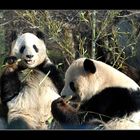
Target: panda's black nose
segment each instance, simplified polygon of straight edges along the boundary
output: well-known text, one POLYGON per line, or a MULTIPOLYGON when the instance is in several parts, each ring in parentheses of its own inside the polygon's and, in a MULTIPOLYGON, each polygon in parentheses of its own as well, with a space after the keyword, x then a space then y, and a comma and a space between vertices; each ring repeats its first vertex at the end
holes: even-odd
POLYGON ((32 55, 26 55, 27 58, 32 58, 34 56, 32 55))

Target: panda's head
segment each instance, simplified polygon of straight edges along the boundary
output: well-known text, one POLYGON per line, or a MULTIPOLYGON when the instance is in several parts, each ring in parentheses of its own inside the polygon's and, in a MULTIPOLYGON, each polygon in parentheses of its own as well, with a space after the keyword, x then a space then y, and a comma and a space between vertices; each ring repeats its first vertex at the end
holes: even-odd
MULTIPOLYGON (((23 64, 29 68, 33 68, 40 64, 44 61, 47 56, 46 51, 46 47, 44 42, 41 37, 43 36, 41 35, 35 35, 31 33, 25 33, 19 36, 13 41, 10 52, 10 55, 15 56, 18 58, 20 58, 22 60, 23 64)), ((38 34, 40 34, 39 31, 38 34)))
POLYGON ((91 59, 81 58, 74 61, 67 70, 65 76, 65 85, 61 93, 62 96, 67 96, 72 95, 76 100, 81 101, 86 101, 96 94, 109 87, 121 87, 129 89, 137 90, 139 87, 134 81, 124 74, 112 67, 100 61, 98 61, 91 59))

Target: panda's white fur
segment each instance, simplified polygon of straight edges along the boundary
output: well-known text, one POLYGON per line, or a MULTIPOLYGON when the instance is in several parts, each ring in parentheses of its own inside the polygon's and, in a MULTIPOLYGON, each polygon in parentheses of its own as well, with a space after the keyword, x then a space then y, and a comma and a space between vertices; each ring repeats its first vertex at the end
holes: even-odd
MULTIPOLYGON (((50 126, 46 123, 48 119, 50 119, 52 116, 50 109, 51 109, 51 102, 59 97, 58 90, 50 78, 46 74, 39 70, 39 69, 35 67, 39 65, 45 60, 46 61, 46 65, 48 64, 52 64, 46 53, 46 47, 44 41, 39 38, 35 35, 31 33, 25 33, 21 35, 12 43, 12 45, 11 50, 9 55, 11 56, 15 56, 19 59, 21 59, 22 60, 18 63, 21 65, 26 67, 27 69, 19 72, 18 75, 23 85, 22 89, 20 91, 17 96, 16 96, 11 100, 7 102, 8 110, 8 124, 9 124, 19 118, 22 118, 27 124, 29 129, 48 129, 50 126), (33 45, 37 45, 36 46, 39 51, 37 53, 33 47, 33 45), (22 47, 25 46, 24 51, 20 52, 21 47, 22 47), (28 58, 27 55, 32 55, 33 57, 32 58, 28 58)), ((16 126, 13 127, 16 128, 16 126)))
MULTIPOLYGON (((96 69, 95 73, 86 72, 83 65, 86 58, 81 58, 76 60, 70 65, 70 66, 66 72, 65 77, 65 85, 61 93, 62 96, 67 96, 71 95, 74 96, 76 95, 78 100, 79 97, 81 104, 83 104, 90 99, 102 91, 107 88, 114 87, 121 88, 125 88, 131 92, 131 90, 133 95, 133 91, 138 91, 140 88, 134 81, 124 74, 112 67, 102 62, 91 59, 88 59, 93 62, 96 69), (70 86, 70 82, 73 82, 75 87, 73 88, 77 91, 73 91, 70 86)), ((110 129, 140 129, 140 111, 138 110, 139 111, 135 111, 128 116, 124 116, 121 118, 111 118, 113 119, 106 123, 108 125, 110 129)), ((138 101, 139 102, 140 102, 139 98, 138 101)), ((118 103, 119 105, 119 100, 118 103)))
POLYGON ((127 116, 122 117, 124 118, 115 118, 111 120, 106 124, 109 130, 117 130, 115 129, 124 130, 140 130, 140 118, 139 120, 140 116, 140 111, 132 113, 129 117, 127 116))
POLYGON ((48 77, 42 82, 45 76, 42 72, 35 70, 33 70, 27 78, 26 81, 26 86, 20 91, 19 95, 7 103, 9 111, 8 114, 8 121, 9 123, 16 118, 20 117, 24 118, 32 130, 33 129, 47 129, 47 126, 46 121, 51 117, 52 117, 50 110, 51 108, 51 102, 59 97, 57 90, 54 85, 48 77))

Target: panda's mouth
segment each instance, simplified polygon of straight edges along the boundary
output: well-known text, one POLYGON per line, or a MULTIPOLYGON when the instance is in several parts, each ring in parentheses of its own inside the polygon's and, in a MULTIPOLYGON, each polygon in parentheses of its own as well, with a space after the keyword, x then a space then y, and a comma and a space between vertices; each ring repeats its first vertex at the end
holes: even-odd
POLYGON ((25 61, 24 59, 25 63, 28 63, 26 64, 30 65, 34 64, 35 61, 30 59, 30 60, 25 59, 25 61))
POLYGON ((70 102, 78 102, 76 103, 80 102, 80 98, 78 96, 74 96, 71 95, 67 96, 61 96, 67 103, 70 102))
POLYGON ((76 109, 78 109, 80 105, 80 101, 78 97, 77 96, 73 96, 69 95, 71 96, 62 96, 62 97, 66 103, 70 105, 76 109))

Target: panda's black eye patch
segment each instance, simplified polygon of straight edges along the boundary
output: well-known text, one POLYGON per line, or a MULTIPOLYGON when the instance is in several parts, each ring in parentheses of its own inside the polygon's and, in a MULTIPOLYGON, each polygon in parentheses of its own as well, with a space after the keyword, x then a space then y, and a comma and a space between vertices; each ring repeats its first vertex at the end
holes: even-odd
POLYGON ((69 84, 72 91, 75 92, 76 92, 76 88, 75 87, 74 82, 70 82, 70 84, 69 84))
POLYGON ((37 52, 39 51, 37 47, 35 46, 37 45, 33 45, 34 50, 37 52))
POLYGON ((22 46, 20 49, 20 53, 23 53, 25 48, 25 46, 22 46))

